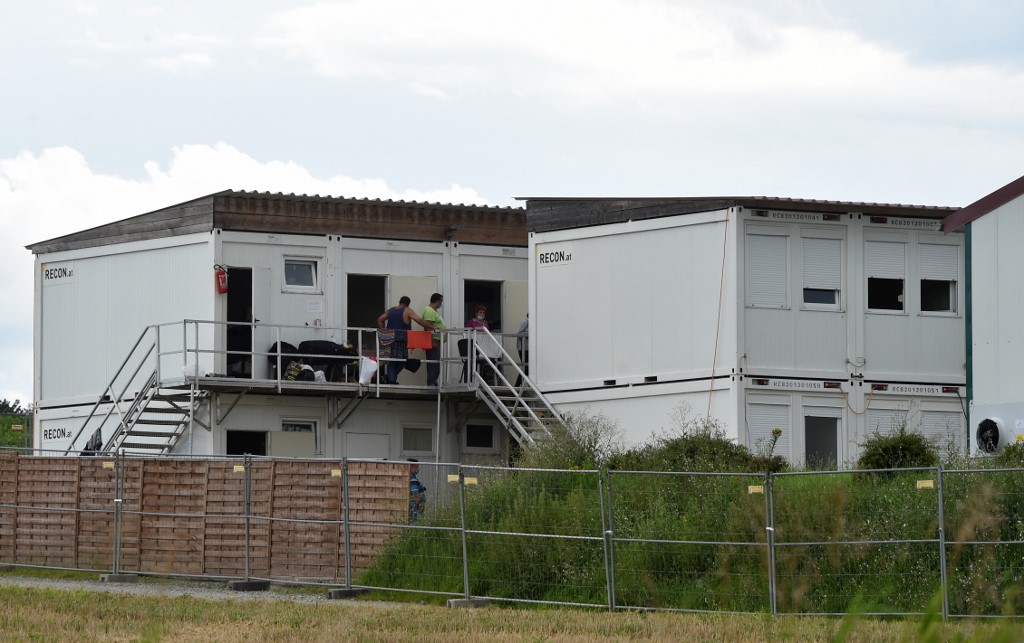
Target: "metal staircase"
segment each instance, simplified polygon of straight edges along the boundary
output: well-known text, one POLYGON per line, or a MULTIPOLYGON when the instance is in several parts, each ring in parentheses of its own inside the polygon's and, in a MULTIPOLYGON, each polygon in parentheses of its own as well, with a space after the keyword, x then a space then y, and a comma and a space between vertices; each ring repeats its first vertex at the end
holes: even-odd
POLYGON ((563 419, 503 347, 485 327, 476 330, 501 352, 496 358, 489 357, 485 352, 477 350, 476 341, 470 354, 471 364, 488 365, 494 376, 494 384, 490 384, 477 368, 470 369, 470 381, 474 387, 478 398, 502 421, 505 428, 519 444, 533 444, 536 436, 549 435, 552 428, 565 425, 563 419), (517 385, 506 379, 498 363, 515 371, 517 385))
POLYGON ((141 335, 95 404, 66 450, 67 454, 80 453, 90 455, 123 451, 138 454, 164 454, 172 452, 180 439, 194 423, 209 428, 196 418, 203 404, 209 400, 208 393, 197 389, 195 383, 161 387, 157 365, 159 358, 158 327, 148 327, 141 335), (90 437, 84 446, 80 446, 80 438, 88 429, 90 437), (110 405, 104 413, 99 412, 104 405, 110 405), (110 435, 104 442, 105 433, 110 435))

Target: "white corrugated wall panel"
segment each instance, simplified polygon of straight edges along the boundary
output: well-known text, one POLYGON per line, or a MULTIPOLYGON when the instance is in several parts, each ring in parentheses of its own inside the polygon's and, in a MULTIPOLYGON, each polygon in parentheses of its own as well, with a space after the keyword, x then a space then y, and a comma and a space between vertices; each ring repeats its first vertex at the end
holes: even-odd
MULTIPOLYGON (((720 284, 724 223, 714 222, 642 230, 623 230, 615 234, 536 244, 536 256, 552 252, 571 253, 571 261, 537 266, 535 296, 538 319, 531 321, 534 358, 539 363, 533 376, 544 386, 555 388, 601 385, 604 381, 637 382, 650 375, 663 379, 684 379, 698 371, 710 370, 713 354, 720 291, 726 298, 734 296, 734 288, 720 284)), ((719 346, 720 359, 726 350, 734 350, 735 340, 725 332, 719 346)), ((729 305, 723 305, 723 328, 733 323, 729 305)))
POLYGON ((212 319, 214 295, 211 255, 208 241, 195 244, 74 259, 74 281, 42 289, 41 398, 47 400, 99 395, 146 326, 186 319, 212 319))
POLYGON ((1024 360, 1024 333, 1021 321, 1024 317, 1024 298, 1020 293, 1024 277, 1024 254, 1020 251, 1024 238, 1024 196, 1018 198, 971 223, 972 251, 972 330, 974 403, 981 404, 1019 403, 1024 401, 1024 376, 1021 371, 1024 360))

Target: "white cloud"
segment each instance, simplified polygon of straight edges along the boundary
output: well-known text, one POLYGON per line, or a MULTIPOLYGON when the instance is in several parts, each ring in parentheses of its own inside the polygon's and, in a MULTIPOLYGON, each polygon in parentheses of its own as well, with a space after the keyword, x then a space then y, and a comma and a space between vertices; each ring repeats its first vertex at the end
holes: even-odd
POLYGON ((445 99, 464 95, 502 93, 578 103, 660 100, 677 107, 679 98, 703 101, 756 96, 764 100, 806 101, 809 106, 833 106, 914 114, 938 112, 950 117, 980 90, 991 98, 993 117, 1015 119, 1014 108, 1024 97, 1024 77, 1005 70, 977 65, 922 65, 903 53, 843 27, 815 2, 787 2, 786 11, 740 2, 666 2, 655 0, 527 0, 503 4, 458 0, 425 3, 418 0, 353 0, 341 3, 324 2, 275 14, 254 43, 308 63, 317 73, 338 79, 361 78, 390 82, 418 93, 445 99))
POLYGON ((227 189, 421 201, 484 204, 488 201, 471 188, 457 185, 431 190, 394 189, 381 178, 315 177, 301 165, 290 161, 262 162, 223 142, 215 145, 187 145, 174 148, 166 168, 155 162, 145 163, 145 177, 137 180, 95 172, 81 153, 70 147, 48 148, 37 154, 25 152, 10 158, 0 158, 0 273, 6 277, 0 282, 0 301, 17 303, 7 309, 18 311, 0 322, 0 397, 31 402, 33 256, 24 246, 227 189))
POLYGON ((144 59, 146 64, 168 73, 180 73, 185 70, 189 69, 210 67, 213 63, 213 59, 210 55, 203 53, 187 52, 171 56, 161 56, 144 59))

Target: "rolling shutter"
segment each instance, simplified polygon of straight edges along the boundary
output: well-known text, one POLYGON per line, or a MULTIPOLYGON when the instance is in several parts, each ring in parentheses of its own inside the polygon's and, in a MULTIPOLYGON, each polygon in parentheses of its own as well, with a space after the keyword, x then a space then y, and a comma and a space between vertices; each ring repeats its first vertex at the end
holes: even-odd
POLYGON ((753 453, 759 453, 763 445, 770 444, 772 428, 780 428, 783 432, 772 454, 790 458, 789 436, 791 432, 790 417, 790 406, 786 404, 775 404, 749 403, 747 407, 748 446, 753 453))
POLYGON ((805 288, 810 288, 837 291, 841 289, 842 240, 836 239, 802 238, 803 262, 803 283, 805 288))
POLYGON ((924 411, 922 414, 921 433, 931 441, 940 446, 944 446, 950 440, 956 440, 962 433, 962 423, 963 415, 956 411, 924 411))
POLYGON ((746 291, 747 305, 784 308, 788 306, 788 237, 779 235, 770 235, 748 234, 746 238, 746 291))
POLYGON ((868 277, 896 279, 904 279, 906 270, 905 250, 907 244, 900 242, 867 241, 865 245, 865 271, 868 277))
POLYGON ((867 436, 869 437, 875 434, 886 435, 890 435, 896 433, 900 426, 905 425, 907 412, 901 409, 869 409, 868 414, 867 436))
POLYGON ((957 281, 958 267, 959 247, 954 245, 940 244, 920 244, 920 262, 921 278, 931 280, 957 281))

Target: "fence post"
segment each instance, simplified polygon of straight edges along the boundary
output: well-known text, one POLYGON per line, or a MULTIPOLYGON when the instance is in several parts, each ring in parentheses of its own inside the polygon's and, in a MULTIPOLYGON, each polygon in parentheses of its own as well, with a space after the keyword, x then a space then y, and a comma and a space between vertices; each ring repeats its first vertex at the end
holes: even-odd
POLYGON ((465 478, 464 471, 461 465, 459 467, 459 501, 462 548, 464 591, 464 599, 471 599, 468 566, 468 555, 466 525, 465 498, 465 478))
POLYGON ((610 589, 609 545, 604 499, 603 482, 599 471, 597 475, 598 489, 598 501, 600 510, 601 524, 601 529, 604 552, 604 563, 606 579, 606 592, 609 611, 614 611, 610 589))
POLYGON ((946 552, 943 479, 944 475, 943 468, 940 462, 936 469, 937 476, 938 504, 938 534, 940 550, 940 589, 942 597, 942 615, 943 621, 947 621, 949 614, 948 583, 948 576, 946 552))
POLYGON ((349 478, 348 459, 346 456, 342 461, 343 479, 342 477, 343 491, 343 530, 345 561, 345 590, 352 590, 352 584, 351 580, 352 576, 351 553, 350 527, 349 504, 349 478))
POLYGON ((770 471, 765 473, 766 530, 768 551, 768 584, 770 611, 772 615, 777 615, 777 587, 775 551, 774 493, 774 480, 770 471))
POLYGON ((250 455, 246 453, 244 461, 244 507, 245 515, 244 519, 245 553, 244 561, 245 569, 245 581, 248 582, 251 576, 250 565, 251 509, 251 468, 252 460, 250 455))
POLYGON ((607 525, 604 535, 606 554, 606 581, 608 597, 609 610, 614 611, 616 607, 614 540, 613 509, 612 490, 612 470, 606 471, 607 481, 607 525))
POLYGON ((116 575, 120 573, 121 540, 122 532, 122 513, 124 482, 124 453, 123 449, 119 449, 115 455, 114 504, 114 529, 113 560, 112 573, 116 575))

